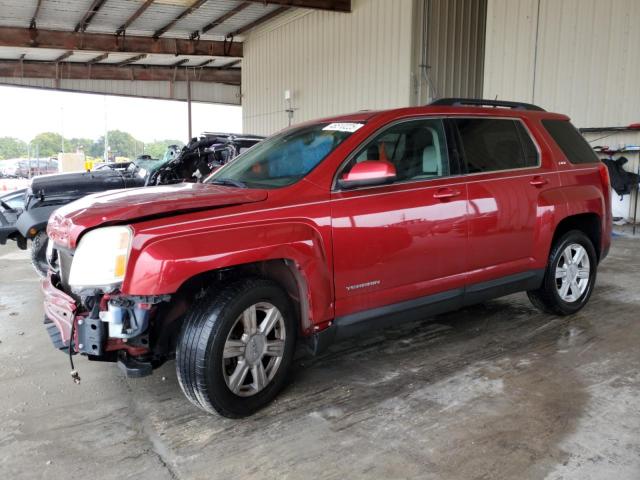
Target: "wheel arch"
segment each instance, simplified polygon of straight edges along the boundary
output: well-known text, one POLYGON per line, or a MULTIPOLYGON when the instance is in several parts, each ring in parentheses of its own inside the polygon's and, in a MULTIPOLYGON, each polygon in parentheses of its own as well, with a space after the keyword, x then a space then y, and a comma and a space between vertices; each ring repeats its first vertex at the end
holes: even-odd
POLYGON ((225 284, 242 278, 257 277, 269 279, 279 285, 288 296, 293 306, 296 317, 295 321, 299 329, 299 334, 306 335, 314 331, 310 310, 310 297, 309 286, 305 276, 291 259, 281 258, 236 265, 231 267, 210 270, 199 273, 185 280, 173 295, 171 302, 161 306, 157 316, 158 322, 157 341, 155 347, 156 352, 161 355, 166 355, 173 351, 186 313, 195 299, 213 289, 221 289, 225 284))
POLYGON ((601 230, 602 220, 600 216, 596 213, 591 212, 589 213, 582 213, 571 215, 562 219, 557 225, 554 232, 551 243, 551 248, 555 245, 556 241, 569 231, 576 230, 583 232, 591 241, 594 247, 598 261, 600 260, 602 243, 602 234, 601 230))

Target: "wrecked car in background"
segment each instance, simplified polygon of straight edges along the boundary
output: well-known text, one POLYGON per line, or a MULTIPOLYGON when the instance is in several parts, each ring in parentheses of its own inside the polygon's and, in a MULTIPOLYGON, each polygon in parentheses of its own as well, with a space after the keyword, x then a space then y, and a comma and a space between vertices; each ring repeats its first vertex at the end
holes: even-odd
POLYGON ((260 141, 263 137, 234 135, 226 133, 207 133, 193 139, 183 149, 173 144, 169 147, 161 161, 147 156, 141 156, 125 168, 102 168, 94 171, 57 174, 34 177, 29 186, 24 192, 22 207, 8 208, 4 205, 0 211, 0 245, 14 239, 20 249, 27 249, 27 240, 32 240, 31 257, 33 265, 39 275, 44 276, 47 270, 46 252, 48 239, 45 229, 50 215, 58 208, 86 195, 110 190, 134 188, 152 185, 165 185, 184 182, 196 182, 260 141))

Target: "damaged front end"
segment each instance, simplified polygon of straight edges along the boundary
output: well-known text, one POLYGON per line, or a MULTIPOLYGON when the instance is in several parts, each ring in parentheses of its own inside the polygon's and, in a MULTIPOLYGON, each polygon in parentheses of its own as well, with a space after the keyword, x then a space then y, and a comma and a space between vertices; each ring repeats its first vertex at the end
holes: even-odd
POLYGON ((87 356, 91 360, 117 362, 128 376, 138 377, 150 374, 153 368, 164 362, 169 354, 166 350, 152 350, 153 339, 152 330, 160 305, 169 301, 170 296, 135 296, 121 294, 120 288, 125 272, 130 249, 132 233, 130 227, 107 227, 86 232, 75 250, 69 243, 69 222, 62 218, 54 217, 49 226, 48 232, 52 240, 47 252, 48 276, 41 281, 44 298, 45 324, 55 348, 68 352, 73 371, 73 355, 77 353, 87 356))
POLYGON ((148 375, 168 358, 167 351, 152 350, 152 325, 155 321, 158 308, 161 303, 169 301, 170 296, 125 296, 116 292, 110 293, 96 292, 90 295, 80 296, 65 292, 66 288, 59 272, 53 272, 41 282, 44 294, 45 326, 53 344, 56 348, 72 355, 81 354, 94 361, 117 362, 119 367, 130 377, 140 377, 148 375))

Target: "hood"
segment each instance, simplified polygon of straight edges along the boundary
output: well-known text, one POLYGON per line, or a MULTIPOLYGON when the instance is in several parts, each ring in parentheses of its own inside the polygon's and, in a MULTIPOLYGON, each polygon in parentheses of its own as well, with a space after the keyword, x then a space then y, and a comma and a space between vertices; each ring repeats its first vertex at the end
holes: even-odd
POLYGON ((89 195, 64 206, 58 209, 51 218, 48 228, 49 236, 60 245, 75 248, 78 237, 84 230, 103 224, 116 224, 148 218, 173 215, 201 210, 256 202, 266 200, 269 194, 264 190, 243 189, 209 184, 189 183, 122 190, 89 195))
POLYGON ((100 191, 125 188, 125 181, 121 173, 110 169, 87 172, 77 172, 37 176, 32 179, 30 187, 34 195, 54 196, 58 195, 73 198, 100 191))

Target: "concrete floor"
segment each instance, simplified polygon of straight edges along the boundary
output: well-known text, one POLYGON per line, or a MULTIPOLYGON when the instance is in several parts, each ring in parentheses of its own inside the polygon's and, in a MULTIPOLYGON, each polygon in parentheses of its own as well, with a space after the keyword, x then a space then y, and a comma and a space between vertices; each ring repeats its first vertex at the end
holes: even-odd
POLYGON ((298 360, 293 384, 269 407, 251 418, 235 421, 201 413, 182 397, 171 362, 146 379, 126 380, 114 365, 77 360, 83 384, 72 384, 66 357, 53 349, 42 326, 39 287, 25 255, 11 247, 0 249, 0 478, 195 479, 311 478, 315 479, 402 478, 439 479, 640 479, 640 240, 616 238, 610 257, 602 264, 597 286, 589 306, 572 318, 558 318, 537 313, 522 294, 337 345, 324 357, 298 360))

